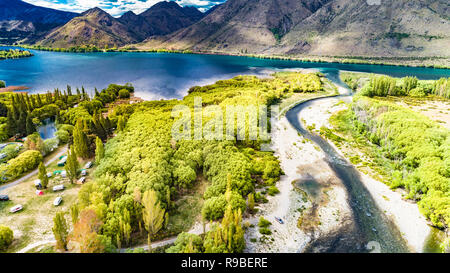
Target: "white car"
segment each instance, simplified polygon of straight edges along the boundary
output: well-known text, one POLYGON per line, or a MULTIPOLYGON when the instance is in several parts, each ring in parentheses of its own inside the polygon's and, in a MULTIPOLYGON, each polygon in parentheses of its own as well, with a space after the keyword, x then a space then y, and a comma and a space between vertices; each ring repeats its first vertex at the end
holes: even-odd
POLYGON ((86 176, 87 174, 87 172, 84 168, 82 171, 81 169, 81 174, 82 176, 86 176))
POLYGON ((37 187, 42 186, 41 181, 42 180, 38 179, 34 181, 34 185, 37 187))
POLYGON ((84 167, 86 169, 90 169, 92 166, 94 164, 90 161, 91 162, 87 162, 84 167))
POLYGON ((21 205, 17 205, 15 206, 10 209, 10 213, 15 213, 22 210, 23 208, 23 206, 21 205))
POLYGON ((62 201, 62 197, 58 197, 54 200, 53 205, 55 206, 59 206, 60 205, 62 201))
POLYGON ((53 189, 54 192, 59 191, 61 191, 65 189, 64 185, 56 185, 58 186, 54 186, 53 189))
POLYGON ((61 172, 61 177, 66 178, 67 176, 67 170, 66 172, 65 170, 61 172))
POLYGON ((83 184, 85 182, 86 178, 87 177, 81 177, 78 181, 79 184, 83 184))
POLYGON ((53 174, 52 172, 48 172, 47 175, 48 178, 50 178, 54 175, 53 174))

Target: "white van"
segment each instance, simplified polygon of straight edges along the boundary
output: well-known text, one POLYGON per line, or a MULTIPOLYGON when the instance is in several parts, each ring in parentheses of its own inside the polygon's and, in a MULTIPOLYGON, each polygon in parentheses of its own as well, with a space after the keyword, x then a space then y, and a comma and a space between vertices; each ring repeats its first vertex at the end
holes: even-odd
POLYGON ((62 201, 62 197, 58 197, 54 200, 53 205, 55 206, 59 206, 60 205, 62 201))
POLYGON ((10 209, 10 213, 14 213, 22 210, 23 208, 23 206, 21 205, 17 205, 15 206, 10 209))
POLYGON ((53 189, 54 192, 59 191, 61 191, 65 189, 64 185, 56 185, 58 186, 54 186, 53 189))

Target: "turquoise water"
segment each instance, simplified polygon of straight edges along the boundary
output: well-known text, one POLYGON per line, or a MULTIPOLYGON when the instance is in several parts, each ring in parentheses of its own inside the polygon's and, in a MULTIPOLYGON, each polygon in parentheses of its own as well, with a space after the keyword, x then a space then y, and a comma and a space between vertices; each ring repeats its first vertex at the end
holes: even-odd
POLYGON ((174 98, 180 98, 184 96, 189 88, 194 85, 210 84, 220 79, 226 79, 239 74, 250 74, 261 75, 266 73, 270 69, 303 68, 318 68, 328 70, 344 70, 387 74, 393 76, 416 76, 421 79, 435 79, 446 76, 450 77, 450 70, 425 68, 412 68, 389 66, 346 64, 333 64, 307 63, 295 61, 271 60, 232 56, 158 53, 94 53, 78 54, 37 51, 31 50, 36 56, 28 58, 0 61, 0 80, 6 81, 7 85, 21 85, 30 87, 31 92, 44 92, 57 88, 64 89, 68 83, 74 88, 84 86, 90 92, 96 87, 101 90, 111 83, 123 84, 130 82, 136 87, 137 95, 145 99, 174 98))
POLYGON ((56 120, 52 119, 48 118, 49 119, 44 120, 41 125, 37 128, 37 130, 41 138, 44 140, 50 139, 55 137, 56 130, 55 121, 56 120))

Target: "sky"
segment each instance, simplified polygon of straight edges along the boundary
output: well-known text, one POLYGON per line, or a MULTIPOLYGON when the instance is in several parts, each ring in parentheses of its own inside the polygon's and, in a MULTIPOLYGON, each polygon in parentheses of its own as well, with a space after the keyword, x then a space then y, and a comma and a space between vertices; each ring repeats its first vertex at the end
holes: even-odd
MULTIPOLYGON (((130 10, 137 14, 141 13, 162 0, 22 0, 34 5, 56 9, 81 13, 91 8, 99 7, 109 13, 113 16, 117 17, 130 10)), ((227 0, 169 0, 177 2, 180 6, 194 6, 204 12, 213 6, 226 1, 227 0)))

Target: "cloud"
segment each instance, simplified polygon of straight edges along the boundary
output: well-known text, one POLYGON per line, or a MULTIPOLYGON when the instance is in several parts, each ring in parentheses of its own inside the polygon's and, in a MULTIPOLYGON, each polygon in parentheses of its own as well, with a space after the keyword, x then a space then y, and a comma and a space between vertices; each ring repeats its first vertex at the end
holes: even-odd
MULTIPOLYGON (((102 8, 113 16, 117 17, 130 10, 138 14, 143 12, 155 4, 162 0, 22 0, 34 5, 56 9, 81 13, 91 8, 98 7, 102 8)), ((215 5, 227 1, 225 0, 218 0, 214 1, 204 0, 172 0, 183 6, 194 6, 204 11, 215 5)))

